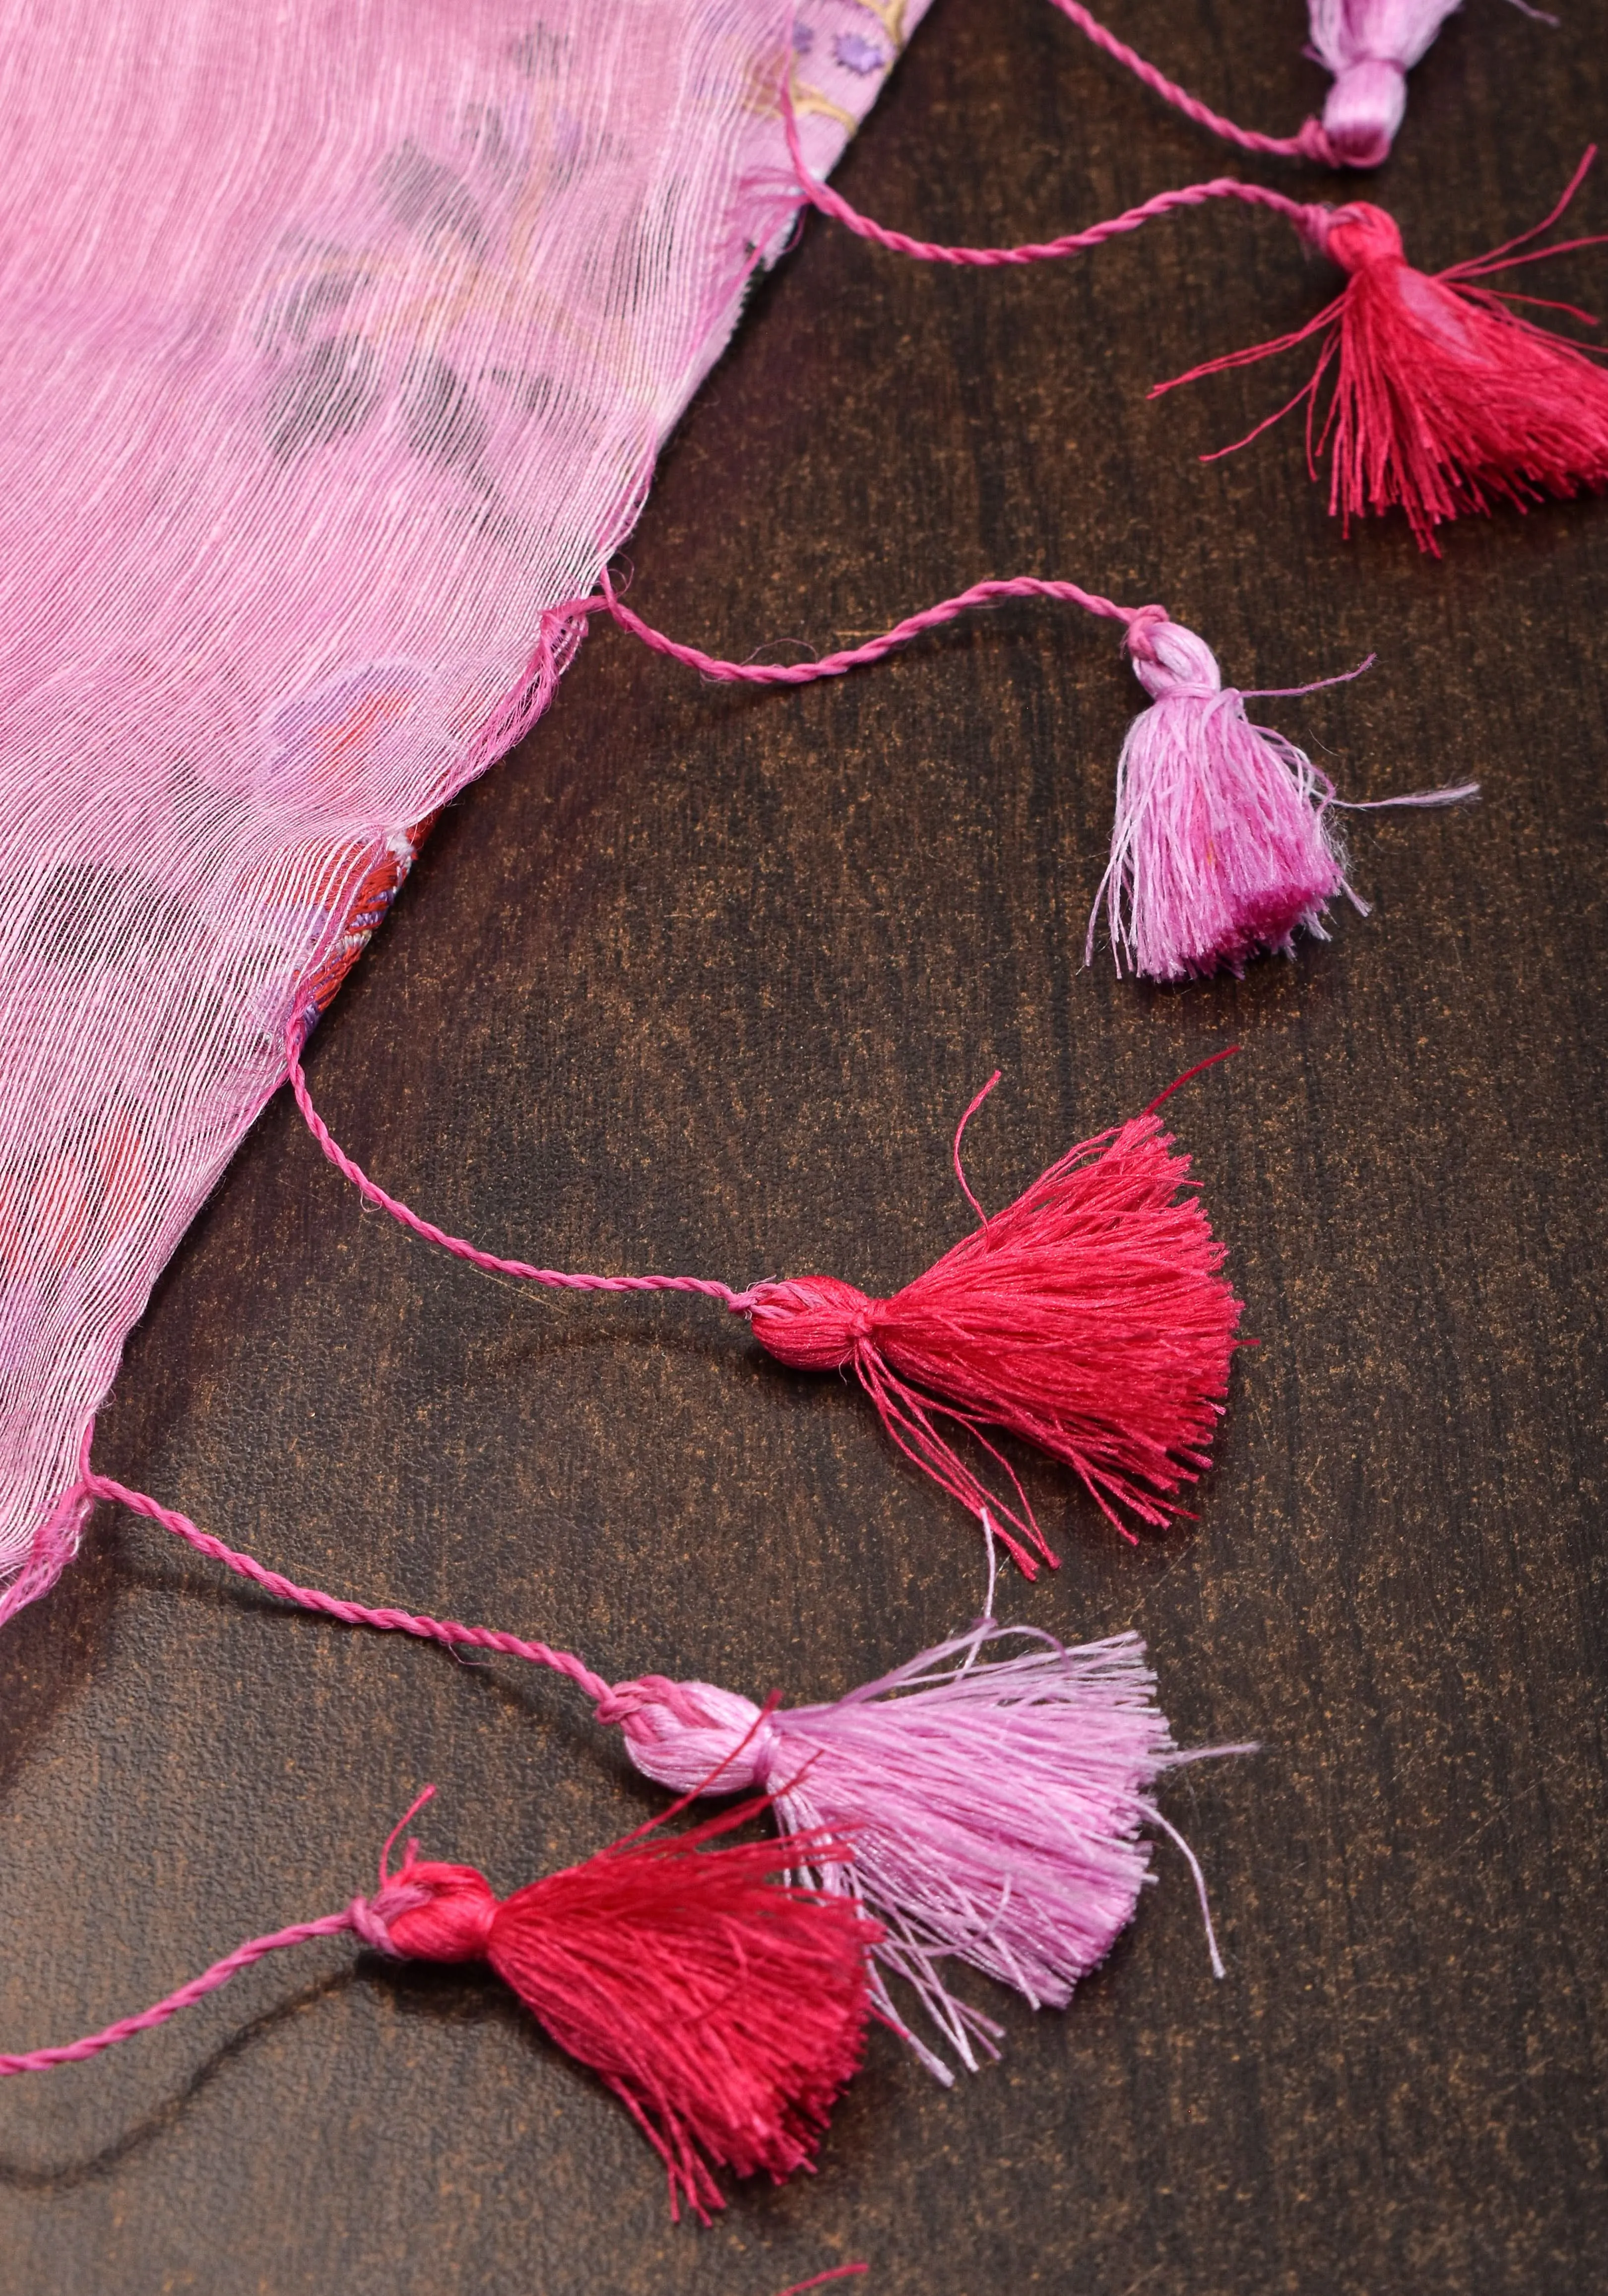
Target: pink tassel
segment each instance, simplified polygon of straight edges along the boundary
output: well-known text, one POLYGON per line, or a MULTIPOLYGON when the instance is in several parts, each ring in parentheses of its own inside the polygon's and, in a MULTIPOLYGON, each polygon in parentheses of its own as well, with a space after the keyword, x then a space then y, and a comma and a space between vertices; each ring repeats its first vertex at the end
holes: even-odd
POLYGON ((1309 466, 1326 450, 1331 457, 1330 509, 1345 521, 1400 506, 1421 548, 1438 554, 1437 525, 1504 500, 1522 509, 1542 496, 1568 496, 1608 487, 1608 381, 1594 353, 1563 340, 1507 308, 1508 292, 1471 283, 1495 273, 1602 242, 1589 238, 1514 255, 1563 216, 1596 155, 1588 150, 1556 208, 1542 223, 1489 254, 1427 275, 1406 263, 1399 231, 1388 213, 1366 202, 1314 214, 1309 231, 1349 276, 1341 294, 1295 332, 1213 360, 1152 390, 1152 397, 1207 374, 1251 364, 1316 339, 1321 345, 1317 368, 1295 398, 1249 433, 1252 439, 1299 403, 1306 402, 1309 466), (1332 397, 1320 420, 1318 402, 1325 375, 1333 379, 1332 397))
MULTIPOLYGON (((874 2004, 940 2079, 953 2075, 898 2015, 885 1980, 907 1982, 941 2038, 968 2070, 997 2052, 999 2027, 948 1989, 940 1964, 954 1957, 1022 1994, 1033 2006, 1065 2007, 1079 1980, 1101 1963, 1133 1915, 1151 1857, 1141 1827, 1161 1824, 1151 1789, 1177 1754, 1136 1634, 1069 1649, 1034 1629, 1001 1628, 989 1620, 832 1704, 770 1711, 711 1685, 651 1677, 620 1685, 598 1709, 599 1719, 619 1721, 637 1768, 675 1792, 765 1790, 783 1825, 799 1835, 851 1841, 853 1864, 812 1860, 809 1876, 822 1890, 862 1903, 882 1927, 874 2004), (1007 1641, 1029 1646, 1013 1658, 981 1658, 1007 1641)), ((1207 1917, 1213 1969, 1223 1973, 1207 1917)))
MULTIPOLYGON (((1163 981, 1210 975, 1221 966, 1241 975, 1245 962, 1263 949, 1294 955, 1294 934, 1302 929, 1323 939, 1327 901, 1342 891, 1364 916, 1368 910, 1345 880, 1344 857, 1332 824, 1333 811, 1441 807, 1475 799, 1480 786, 1473 782, 1360 804, 1341 800, 1304 753, 1276 731, 1250 723, 1241 692, 1223 688, 1216 659, 1197 636, 1160 615, 1134 625, 1128 640, 1136 671, 1153 702, 1131 726, 1119 764, 1112 854, 1090 919, 1084 961, 1091 962, 1101 902, 1105 901, 1117 968, 1163 981)), ((1348 680, 1371 667, 1372 656, 1356 670, 1289 692, 1300 693, 1348 680)))
POLYGON ((997 1073, 965 1111, 955 1142, 956 1171, 980 1224, 924 1273, 888 1299, 874 1299, 837 1278, 816 1275, 757 1284, 742 1300, 757 1340, 776 1359, 798 1369, 854 1371, 896 1445, 980 1520, 993 1519, 1002 1542, 1029 1578, 1037 1555, 1055 1565, 1018 1479, 981 1430, 1007 1431, 1071 1466, 1106 1517, 1129 1538, 1119 1509, 1158 1528, 1177 1513, 1180 1487, 1207 1470, 1210 1440, 1224 1405, 1241 1304, 1221 1272, 1225 1254, 1196 1199, 1181 1192, 1190 1168, 1153 1110, 1071 1148, 999 1213, 985 1216, 967 1188, 958 1159, 965 1124, 997 1079, 997 1073), (939 1422, 969 1432, 1005 1472, 1016 1504, 1002 1505, 954 1448, 939 1422))
MULTIPOLYGON (((595 2071, 625 2104, 668 2169, 673 2218, 684 2200, 704 2222, 725 2202, 711 2166, 782 2181, 812 2161, 833 2103, 859 2064, 870 1999, 866 1956, 876 1932, 845 1891, 833 1897, 780 1877, 781 1845, 763 1841, 709 1847, 765 1808, 763 1796, 678 1835, 662 1833, 660 1819, 581 1864, 524 1887, 501 1902, 473 1867, 406 1860, 397 1879, 423 1900, 390 1915, 386 1940, 396 1954, 440 1962, 486 1960, 564 2050, 595 2071)), ((848 1855, 841 1844, 800 1844, 812 1856, 848 1855)))
MULTIPOLYGON (((1119 966, 1162 980, 1242 965, 1261 947, 1292 953, 1292 935, 1301 926, 1321 938, 1326 901, 1341 890, 1366 914, 1348 885, 1328 814, 1341 801, 1303 753, 1275 733, 1248 724, 1239 693, 1225 690, 1210 650, 1155 604, 1128 608, 1071 584, 1029 577, 984 584, 915 616, 853 652, 794 665, 734 665, 667 638, 626 608, 605 575, 599 597, 570 602, 563 613, 606 608, 621 626, 653 650, 723 680, 798 684, 867 664, 969 607, 1007 596, 1048 597, 1124 623, 1136 670, 1158 706, 1135 723, 1120 762, 1112 858, 1097 899, 1107 898, 1119 966)), ((835 1369, 848 1363, 830 1314, 797 1330, 755 1316, 756 1335, 798 1368, 835 1369)), ((323 1133, 301 1091, 292 1046, 291 1081, 326 1153, 378 1202, 449 1250, 460 1247, 370 1188, 323 1133)), ((809 1278, 817 1307, 858 1314, 863 1296, 826 1278, 809 1278)), ((972 1482, 962 1487, 950 1453, 938 1479, 975 1509, 986 1495, 972 1482)), ((1471 784, 1385 802, 1423 806, 1450 802, 1476 793, 1471 784)), ((1326 227, 1326 211, 1284 204, 1305 228, 1326 227)), ((462 1255, 503 1272, 530 1275, 521 1265, 491 1261, 468 1248, 462 1255)), ((927 1427, 905 1447, 928 1464, 927 1427)), ((915 1425, 897 1409, 882 1413, 893 1429, 915 1425)), ((759 1286, 743 1300, 750 1307, 769 1290, 759 1286)))
MULTIPOLYGON (((1534 299, 1472 283, 1498 271, 1600 242, 1594 237, 1514 255, 1563 214, 1596 153, 1589 150, 1552 217, 1489 255, 1427 276, 1407 265, 1397 226, 1381 209, 1361 202, 1337 210, 1298 202, 1268 187, 1224 177, 1161 193, 1117 216, 1050 241, 989 247, 929 242, 877 224, 808 174, 784 90, 783 122, 799 184, 814 206, 871 242, 919 260, 974 268, 1021 266, 1078 254, 1188 208, 1225 198, 1278 214, 1350 275, 1345 291, 1305 326, 1287 335, 1208 362, 1153 390, 1153 397, 1200 376, 1252 363, 1318 337, 1322 344, 1316 373, 1296 397, 1248 435, 1252 438, 1303 399, 1308 405, 1309 462, 1333 447, 1331 506, 1346 519, 1401 505, 1422 547, 1433 551, 1436 524, 1501 498, 1519 505, 1546 494, 1567 496, 1608 486, 1608 380, 1588 355, 1508 310, 1509 301, 1534 299), (1315 402, 1333 365, 1334 392, 1318 437, 1315 402)), ((1589 315, 1555 306, 1589 325, 1589 315)))
POLYGON ((428 1221, 373 1182, 335 1141, 312 1103, 301 1062, 302 1021, 287 1032, 289 1082, 322 1151, 362 1195, 413 1233, 484 1271, 565 1291, 680 1292, 711 1299, 749 1319, 755 1337, 773 1357, 794 1369, 854 1372, 898 1447, 979 1519, 991 1513, 1002 1542, 1030 1578, 1039 1559, 1055 1565, 1019 1479, 983 1430, 1010 1431, 1070 1465, 1108 1519, 1129 1538, 1120 1509, 1158 1527, 1179 1512, 1177 1492, 1208 1468, 1210 1442, 1223 1408, 1241 1307, 1221 1271, 1225 1252, 1194 1195, 1180 1195, 1190 1169, 1153 1111, 1074 1146, 998 1214, 984 1216, 960 1170, 960 1137, 998 1073, 963 1114, 954 1149, 956 1174, 980 1226, 891 1298, 877 1299, 830 1275, 761 1282, 742 1292, 710 1277, 562 1272, 488 1253, 428 1221), (1015 1504, 1002 1504, 956 1451, 942 1423, 970 1435, 1004 1472, 1015 1504))
POLYGON ((1421 59, 1461 0, 1309 0, 1311 49, 1334 78, 1322 116, 1322 127, 1334 163, 1359 168, 1375 168, 1388 157, 1407 109, 1407 71, 1421 59))
POLYGON ((1303 752, 1276 732, 1250 723, 1239 692, 1223 688, 1218 662, 1202 639, 1176 623, 1162 619, 1135 626, 1128 641, 1136 675, 1153 702, 1131 726, 1120 758, 1111 858, 1090 920, 1085 962, 1091 958, 1101 900, 1105 901, 1117 967, 1161 981, 1210 974, 1223 966, 1237 973, 1262 948, 1293 955, 1293 935, 1301 928, 1323 939, 1326 903, 1339 892, 1351 893, 1326 815, 1333 791, 1303 752))

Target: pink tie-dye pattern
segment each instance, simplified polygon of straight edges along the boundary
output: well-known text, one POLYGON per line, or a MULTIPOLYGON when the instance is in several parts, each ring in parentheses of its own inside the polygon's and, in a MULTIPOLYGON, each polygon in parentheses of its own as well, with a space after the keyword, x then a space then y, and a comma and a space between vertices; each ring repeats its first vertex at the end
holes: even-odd
POLYGON ((800 201, 776 111, 779 73, 795 29, 794 100, 813 173, 828 170, 882 83, 865 43, 895 53, 925 8, 819 1, 700 0, 352 0, 319 11, 209 0, 4 0, 0 71, 0 272, 8 318, 0 354, 0 1620, 49 1586, 75 1545, 81 1508, 70 1495, 80 1442, 162 1265, 283 1071, 288 1015, 330 997, 401 883, 429 818, 534 722, 581 632, 541 632, 543 609, 589 590, 639 512, 659 446, 732 330, 750 277, 784 245, 800 201))

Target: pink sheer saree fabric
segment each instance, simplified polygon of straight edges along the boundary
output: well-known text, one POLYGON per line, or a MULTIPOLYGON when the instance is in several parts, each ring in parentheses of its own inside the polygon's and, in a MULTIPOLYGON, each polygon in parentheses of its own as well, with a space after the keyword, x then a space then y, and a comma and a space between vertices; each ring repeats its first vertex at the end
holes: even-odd
POLYGON ((787 49, 809 164, 830 168, 926 0, 0 0, 0 253, 7 322, 0 348, 0 1620, 48 1587, 74 1547, 82 1506, 70 1496, 82 1446, 157 1274, 284 1070, 283 1029, 299 1005, 326 1002, 394 896, 431 815, 535 721, 578 636, 543 611, 588 588, 638 512, 659 446, 732 330, 750 277, 783 245, 799 205, 775 100, 787 49))

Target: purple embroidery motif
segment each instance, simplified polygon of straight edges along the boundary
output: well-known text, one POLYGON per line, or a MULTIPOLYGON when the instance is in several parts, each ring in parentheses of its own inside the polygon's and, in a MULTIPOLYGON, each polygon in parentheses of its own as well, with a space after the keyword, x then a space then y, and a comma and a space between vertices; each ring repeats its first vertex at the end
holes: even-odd
POLYGON ((857 34, 838 35, 833 43, 833 52, 838 64, 857 75, 866 76, 882 70, 888 60, 883 51, 875 44, 857 34))

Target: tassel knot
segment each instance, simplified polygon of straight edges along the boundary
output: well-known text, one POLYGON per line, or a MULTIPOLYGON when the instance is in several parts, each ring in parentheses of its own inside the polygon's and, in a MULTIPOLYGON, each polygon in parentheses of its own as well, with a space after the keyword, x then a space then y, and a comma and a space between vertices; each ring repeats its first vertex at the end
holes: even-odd
POLYGON ((348 1909, 348 1923, 355 1934, 373 1950, 394 1958, 402 1958, 402 1952, 392 1938, 391 1924, 398 1916, 423 1902, 423 1893, 398 1881, 387 1879, 373 1898, 354 1898, 348 1909))
POLYGON ((1407 260, 1400 231, 1391 215, 1370 202, 1353 202, 1329 214, 1323 239, 1323 250, 1342 269, 1351 275, 1391 264, 1405 266, 1407 260))
POLYGON ((1378 167, 1388 157, 1405 115, 1407 101, 1407 70, 1401 62, 1391 56, 1361 55, 1343 67, 1331 86, 1321 123, 1330 150, 1341 163, 1360 168, 1378 167))
POLYGON ((391 1891, 408 1899, 398 1910, 386 1914, 383 1898, 371 1902, 369 1911, 388 1931, 390 1950, 406 1958, 450 1963, 488 1959, 499 1903, 485 1877, 472 1866, 415 1860, 410 1857, 391 1891))
POLYGON ((863 1348, 874 1339, 879 1313, 888 1303, 873 1300, 849 1283, 830 1276, 813 1276, 758 1284, 749 1295, 747 1308, 755 1337, 772 1357, 792 1368, 828 1372, 854 1364, 863 1348))
POLYGON ((1152 620, 1133 626, 1126 644, 1138 680, 1154 701, 1186 696, 1210 700, 1222 693, 1221 671, 1213 652, 1196 634, 1168 619, 1152 620))
POLYGON ((701 1681, 677 1683, 656 1676, 616 1686, 609 1700, 597 1702, 598 1719, 619 1724, 637 1771, 682 1796, 706 1791, 737 1792, 766 1789, 780 1746, 765 1710, 745 1697, 701 1681))

